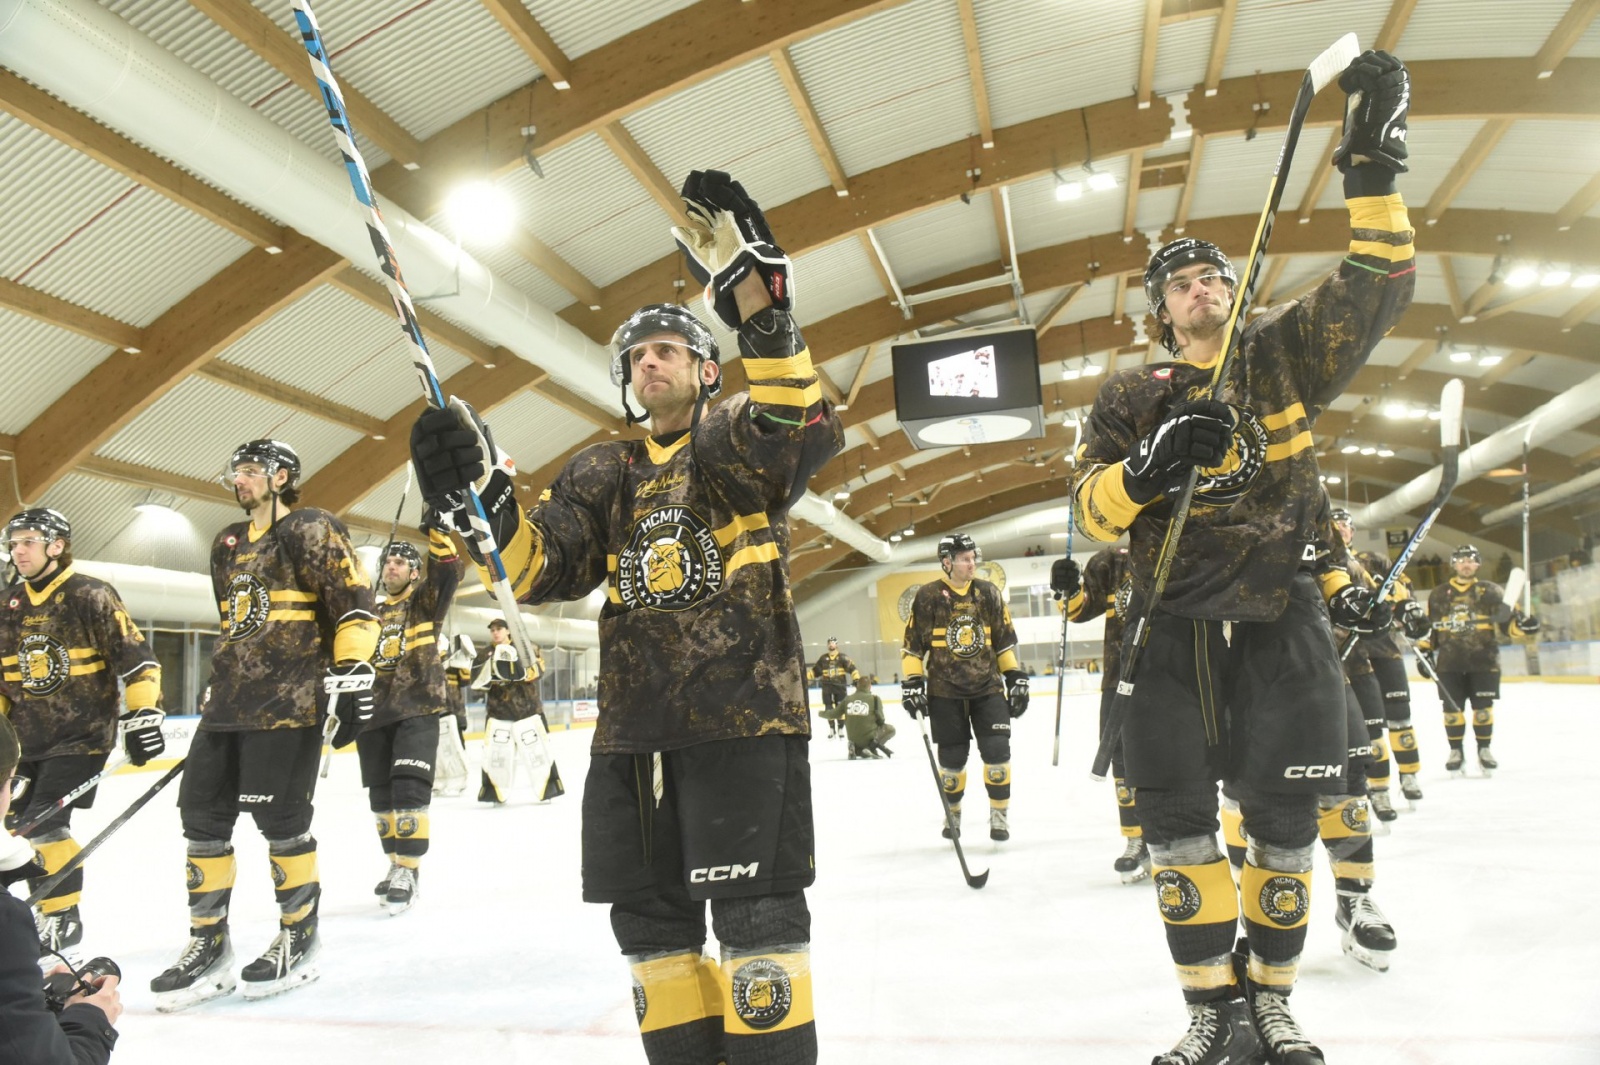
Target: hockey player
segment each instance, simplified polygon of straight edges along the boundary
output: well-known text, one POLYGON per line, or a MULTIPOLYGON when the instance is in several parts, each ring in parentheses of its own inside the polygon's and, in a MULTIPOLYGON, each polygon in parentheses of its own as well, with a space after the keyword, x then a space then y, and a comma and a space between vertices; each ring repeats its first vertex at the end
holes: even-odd
POLYGON ((159 1011, 168 1012, 231 993, 236 987, 227 919, 236 870, 231 840, 238 814, 248 811, 267 842, 274 893, 280 910, 280 932, 261 957, 242 968, 245 998, 262 998, 317 979, 319 881, 312 801, 323 737, 323 714, 332 712, 335 748, 350 743, 372 715, 373 656, 378 634, 372 591, 341 521, 318 508, 290 509, 298 499, 301 462, 292 447, 280 441, 258 438, 235 449, 222 476, 249 519, 222 529, 211 547, 211 575, 221 617, 208 692, 191 744, 178 800, 188 854, 187 881, 191 927, 189 942, 175 963, 151 981, 159 1011))
MULTIPOLYGON (((23 746, 12 815, 21 823, 41 813, 104 769, 109 753, 120 744, 132 764, 142 765, 163 752, 160 664, 112 585, 74 570, 69 519, 56 510, 32 507, 11 517, 4 534, 19 581, 7 589, 0 615, 0 714, 8 714, 23 746)), ((38 903, 39 939, 43 950, 60 952, 80 943, 83 931, 79 906, 85 876, 80 866, 38 903)), ((53 814, 28 833, 46 871, 33 885, 58 872, 81 848, 69 831, 73 809, 91 807, 96 791, 91 790, 58 813, 53 814)))
MULTIPOLYGON (((1410 302, 1415 274, 1413 235, 1393 177, 1406 169, 1405 123, 1410 93, 1405 67, 1388 54, 1367 51, 1340 76, 1340 87, 1354 96, 1333 161, 1342 172, 1353 234, 1348 256, 1326 280, 1297 301, 1269 309, 1240 329, 1228 375, 1205 400, 1233 304, 1238 275, 1218 247, 1192 237, 1171 241, 1152 256, 1145 274, 1146 294, 1162 343, 1177 358, 1112 374, 1099 390, 1075 469, 1073 496, 1080 528, 1092 539, 1108 542, 1128 533, 1134 590, 1129 617, 1141 617, 1168 526, 1169 501, 1196 468, 1201 476, 1162 599, 1150 613, 1139 677, 1126 702, 1121 732, 1128 784, 1138 790, 1140 819, 1153 858, 1158 905, 1191 1019, 1189 1031, 1156 1065, 1207 1065, 1250 1060, 1260 1044, 1272 1065, 1314 1065, 1324 1060, 1288 1008, 1308 920, 1319 794, 1346 772, 1346 721, 1340 671, 1321 589, 1303 562, 1321 496, 1310 423, 1345 387, 1410 302), (1250 841, 1239 892, 1217 843, 1218 778, 1235 789, 1250 841), (1242 895, 1246 936, 1237 968, 1231 951, 1242 895)), ((1372 605, 1358 588, 1331 603, 1340 621, 1355 621, 1372 605)))
POLYGON ((486 715, 484 739, 484 755, 478 801, 502 806, 515 781, 518 763, 525 765, 538 793, 545 795, 543 773, 555 771, 541 758, 547 742, 537 734, 549 729, 537 684, 546 667, 539 648, 533 647, 534 664, 523 668, 506 622, 498 618, 489 623, 491 644, 472 687, 486 690, 486 715))
POLYGON ((860 680, 860 675, 851 659, 839 652, 837 638, 829 636, 827 643, 827 651, 819 657, 812 670, 812 677, 818 681, 824 706, 821 716, 829 722, 829 737, 834 738, 845 733, 841 706, 849 693, 848 688, 849 682, 860 680))
MULTIPOLYGON (((927 712, 937 753, 939 772, 957 834, 960 830, 961 804, 966 784, 966 766, 974 736, 983 762, 983 777, 990 804, 990 838, 997 841, 1009 840, 1008 813, 1011 783, 1010 749, 1011 721, 1026 712, 1030 683, 1016 656, 1017 639, 1008 607, 997 585, 974 576, 980 556, 976 543, 964 533, 942 536, 937 551, 944 577, 919 587, 906 623, 902 653, 902 704, 913 718, 927 712)), ((946 824, 942 834, 949 839, 950 825, 946 824)))
MULTIPOLYGON (((1487 776, 1499 766, 1491 750, 1495 702, 1499 696, 1500 676, 1497 628, 1507 613, 1506 630, 1512 636, 1536 634, 1540 621, 1503 602, 1504 589, 1496 583, 1476 579, 1482 559, 1475 545, 1459 545, 1451 555, 1452 578, 1431 590, 1427 610, 1433 628, 1434 662, 1441 687, 1448 692, 1457 708, 1465 708, 1470 700, 1479 766, 1487 776)), ((1444 707, 1445 729, 1450 751, 1445 768, 1455 775, 1463 773, 1465 716, 1441 696, 1444 707)))
POLYGON ((811 477, 842 445, 842 434, 791 316, 788 264, 754 201, 724 173, 692 172, 682 189, 691 225, 674 230, 711 307, 737 334, 750 390, 705 411, 720 386, 720 354, 714 335, 683 307, 653 304, 628 317, 613 338, 613 374, 625 396, 629 385, 651 421, 648 439, 597 444, 573 458, 527 515, 519 514, 487 439, 456 411, 424 413, 413 433, 413 453, 425 495, 436 500, 477 480, 517 595, 526 602, 579 598, 604 582, 598 716, 584 796, 583 875, 585 900, 610 903, 613 931, 634 973, 634 998, 647 1057, 652 1061, 814 1062, 817 1055, 808 952, 810 918, 803 891, 814 879, 803 646, 793 609, 786 558, 787 512, 811 477), (707 900, 722 949, 723 968, 702 955, 707 900))
POLYGON ((465 738, 467 730, 466 691, 470 685, 475 651, 470 638, 461 633, 452 642, 440 634, 440 651, 446 683, 446 713, 439 718, 439 744, 434 776, 433 793, 444 797, 457 797, 465 790, 468 772, 465 756, 465 738))
MULTIPOLYGON (((1099 729, 1103 731, 1114 697, 1120 666, 1125 611, 1133 589, 1127 563, 1127 547, 1107 547, 1094 554, 1080 573, 1076 561, 1070 558, 1057 559, 1052 565, 1051 584, 1070 622, 1083 623, 1104 615, 1103 660, 1099 729)), ((1136 883, 1150 875, 1151 862, 1138 817, 1135 792, 1126 783, 1120 742, 1113 749, 1113 773, 1120 828, 1125 841, 1124 851, 1113 864, 1123 883, 1136 883)))
POLYGON ((376 889, 390 915, 408 910, 417 896, 420 860, 428 851, 430 830, 429 805, 441 733, 439 723, 446 714, 447 698, 443 664, 438 656, 436 632, 443 624, 460 581, 462 566, 450 537, 427 513, 422 527, 428 539, 429 554, 425 567, 418 549, 405 541, 392 541, 384 555, 380 580, 384 594, 377 610, 380 632, 372 662, 376 672, 373 715, 355 742, 382 849, 389 859, 389 870, 376 889))
POLYGON ((847 737, 849 759, 879 758, 880 754, 892 757, 893 752, 884 744, 895 736, 896 729, 884 719, 882 699, 871 691, 870 678, 856 674, 856 690, 842 704, 847 737))

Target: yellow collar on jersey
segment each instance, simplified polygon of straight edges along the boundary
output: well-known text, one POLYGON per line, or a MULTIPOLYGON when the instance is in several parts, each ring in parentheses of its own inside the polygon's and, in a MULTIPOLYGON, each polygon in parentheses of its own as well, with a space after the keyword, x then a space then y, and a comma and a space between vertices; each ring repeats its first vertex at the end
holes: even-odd
POLYGON ((36 591, 31 583, 24 581, 31 605, 38 606, 46 602, 62 583, 72 575, 75 570, 70 565, 60 570, 57 574, 43 589, 36 591))
POLYGON ((683 431, 679 436, 668 442, 658 442, 655 437, 647 437, 645 441, 648 455, 652 463, 656 465, 664 465, 668 462, 689 442, 690 436, 689 431, 683 431))
POLYGON ((963 596, 967 595, 971 587, 972 582, 970 580, 964 584, 958 585, 951 580, 948 574, 941 575, 941 580, 953 591, 958 595, 963 596))
POLYGON ((390 603, 395 603, 403 601, 410 597, 416 586, 416 581, 408 583, 405 589, 401 593, 389 594, 385 588, 384 593, 386 597, 385 602, 390 603))
POLYGON ((1451 577, 1449 582, 1452 587, 1460 592, 1464 592, 1471 588, 1477 581, 1477 577, 1463 579, 1459 577, 1451 577))

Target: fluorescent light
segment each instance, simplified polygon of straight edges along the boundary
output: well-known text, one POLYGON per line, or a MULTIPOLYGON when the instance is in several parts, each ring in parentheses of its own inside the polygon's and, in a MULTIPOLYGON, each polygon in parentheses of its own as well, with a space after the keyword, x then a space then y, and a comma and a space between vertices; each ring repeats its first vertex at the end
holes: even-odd
POLYGON ((1055 540, 1064 540, 1068 538, 1069 534, 1064 531, 1060 532, 1054 532, 1049 534, 1049 538, 1055 540))
POLYGON ((1081 183, 1076 181, 1069 182, 1065 181, 1058 181, 1055 191, 1056 200, 1063 202, 1077 200, 1083 196, 1083 187, 1081 183))
POLYGON ((1492 354, 1487 354, 1478 359, 1478 365, 1485 368, 1497 365, 1503 361, 1503 356, 1492 354))
POLYGON ((1539 279, 1539 272, 1531 266, 1518 266, 1506 277, 1505 281, 1508 286, 1515 288, 1527 287, 1539 279))
POLYGON ((515 221, 515 208, 509 194, 488 181, 480 180, 466 183, 455 188, 449 195, 445 204, 445 211, 452 226, 463 241, 471 243, 499 243, 508 235, 515 221))
POLYGON ((1429 411, 1425 413, 1428 420, 1438 421, 1441 417, 1441 413, 1438 411, 1429 411))
POLYGON ((897 531, 891 533, 888 538, 891 543, 899 543, 903 538, 901 533, 897 531))
POLYGON ((1326 483, 1334 485, 1342 483, 1342 478, 1337 475, 1329 475, 1326 479, 1326 483))
POLYGON ((1393 457, 1395 453, 1391 448, 1379 448, 1376 453, 1378 457, 1393 457))
POLYGON ((1091 362, 1084 365, 1082 369, 1082 375, 1086 377, 1096 376, 1102 373, 1104 368, 1097 364, 1091 362))
POLYGON ((1077 379, 1081 376, 1082 370, 1075 367, 1063 366, 1061 378, 1068 381, 1077 379))
POLYGON ((1117 187, 1117 180, 1113 174, 1101 172, 1095 172, 1090 175, 1087 182, 1089 189, 1095 191, 1106 191, 1117 187))
POLYGON ((1370 456, 1376 453, 1376 448, 1371 446, 1367 446, 1359 449, 1359 454, 1366 456, 1370 456))
POLYGON ((148 501, 134 504, 135 511, 144 514, 174 515, 178 513, 171 507, 163 503, 148 501))
POLYGON ((1557 267, 1548 270, 1541 275, 1539 281, 1541 287, 1552 287, 1564 284, 1572 277, 1571 272, 1566 269, 1557 267))
POLYGON ((1340 453, 1347 455, 1356 453, 1360 451, 1360 446, 1356 444, 1347 444, 1340 449, 1340 453))
POLYGON ((1405 404, 1395 401, 1391 401, 1384 405, 1383 412, 1386 416, 1392 419, 1403 419, 1407 416, 1408 410, 1405 404))
POLYGON ((851 491, 847 488, 840 488, 834 492, 833 497, 834 502, 839 503, 847 502, 851 497, 851 491))
POLYGON ((1572 287, 1579 289, 1585 289, 1594 288, 1600 285, 1600 273, 1591 273, 1578 274, 1572 281, 1572 287))
POLYGON ((1429 412, 1422 408, 1413 408, 1407 414, 1407 418, 1411 420, 1419 420, 1428 416, 1429 412))
POLYGON ((1449 358, 1451 362, 1458 363, 1467 363, 1473 361, 1473 356, 1470 351, 1458 350, 1450 353, 1449 358))

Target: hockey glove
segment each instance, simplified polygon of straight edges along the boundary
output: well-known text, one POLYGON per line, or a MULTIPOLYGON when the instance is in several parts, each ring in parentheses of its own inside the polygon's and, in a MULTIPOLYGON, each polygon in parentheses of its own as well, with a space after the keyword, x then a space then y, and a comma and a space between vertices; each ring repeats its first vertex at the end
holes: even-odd
POLYGON ((1425 608, 1415 600, 1407 600, 1400 607, 1399 622, 1406 637, 1413 641, 1425 640, 1432 631, 1432 625, 1425 608))
POLYGON ((411 436, 411 453, 420 491, 426 504, 434 508, 442 525, 461 533, 476 561, 482 561, 481 542, 486 534, 492 535, 497 545, 509 542, 521 517, 515 500, 514 463, 494 445, 491 431, 469 404, 452 396, 446 408, 425 410, 414 424, 411 436), (489 524, 488 530, 475 530, 470 522, 471 506, 466 494, 469 486, 477 491, 489 524))
POLYGON ((1363 163, 1376 163, 1395 173, 1407 173, 1407 119, 1410 101, 1409 75, 1404 65, 1386 52, 1369 50, 1352 62, 1339 79, 1339 86, 1348 96, 1342 137, 1333 155, 1333 163, 1344 173, 1363 163))
POLYGON ((924 676, 907 676, 901 684, 902 705, 914 720, 927 712, 929 704, 926 692, 926 681, 924 676))
POLYGON ((1229 453, 1236 414, 1229 405, 1215 400, 1195 400, 1176 405, 1155 429, 1137 442, 1124 462, 1124 486, 1132 501, 1144 505, 1164 494, 1177 491, 1192 467, 1217 467, 1229 453))
POLYGON ((1520 610, 1512 609, 1511 624, 1524 635, 1534 635, 1540 630, 1540 623, 1537 617, 1533 615, 1523 614, 1520 610))
POLYGON ((704 288, 705 301, 728 327, 736 330, 743 320, 733 290, 752 270, 759 273, 774 306, 785 311, 792 309, 791 260, 776 243, 760 208, 741 186, 723 171, 691 171, 681 191, 690 224, 671 228, 691 273, 704 288))
POLYGON ((1373 592, 1353 585, 1346 585, 1334 594, 1328 601, 1329 616, 1335 626, 1365 635, 1381 633, 1389 629, 1392 623, 1393 608, 1390 603, 1377 601, 1373 592))
POLYGON ((1051 569, 1050 586, 1056 600, 1069 599, 1077 595, 1081 589, 1081 572, 1077 562, 1069 557, 1053 561, 1051 569))
POLYGON ((335 722, 330 743, 337 750, 352 743, 371 721, 375 710, 375 698, 373 690, 375 671, 370 662, 351 662, 331 666, 324 681, 324 689, 329 697, 327 707, 330 720, 335 722))
POLYGON ((164 710, 151 708, 124 712, 119 718, 118 724, 119 738, 130 763, 136 766, 143 766, 151 759, 160 755, 165 750, 165 742, 161 727, 165 716, 164 710))
POLYGON ((1029 703, 1029 676, 1020 670, 1011 670, 1004 674, 1006 697, 1009 704, 1011 718, 1018 718, 1027 710, 1029 703))

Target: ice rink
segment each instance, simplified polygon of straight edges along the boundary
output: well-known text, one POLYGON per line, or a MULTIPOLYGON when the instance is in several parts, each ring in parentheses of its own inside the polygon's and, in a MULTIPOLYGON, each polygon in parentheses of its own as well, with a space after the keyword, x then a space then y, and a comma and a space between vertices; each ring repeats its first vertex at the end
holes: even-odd
MULTIPOLYGON (((338 755, 317 799, 322 884, 322 980, 274 999, 249 1004, 236 996, 169 1016, 154 1013, 148 982, 185 943, 184 852, 172 786, 91 858, 82 910, 87 931, 82 954, 115 957, 127 976, 116 1063, 152 1065, 203 1059, 244 1065, 482 1063, 642 1063, 627 976, 603 908, 579 901, 578 808, 590 732, 553 736, 568 795, 542 807, 521 790, 506 809, 487 808, 464 798, 436 801, 418 905, 396 918, 382 913, 370 889, 385 870, 352 753, 338 755)), ((968 794, 969 860, 993 871, 983 891, 966 888, 949 844, 939 838, 940 808, 919 731, 892 702, 895 759, 849 764, 843 740, 813 740, 818 880, 810 895, 820 1060, 829 1063, 1142 1063, 1171 1046, 1187 1025, 1148 881, 1124 887, 1110 868, 1121 848, 1111 787, 1087 778, 1097 695, 1067 697, 1060 767, 1050 766, 1054 692, 1041 692, 1017 727, 1011 842, 993 845, 980 830, 987 806, 975 773, 968 794)), ((1342 956, 1326 859, 1319 857, 1312 926, 1294 1004, 1304 1027, 1332 1062, 1371 1065, 1571 1065, 1600 1062, 1600 910, 1587 893, 1600 882, 1600 826, 1586 814, 1600 798, 1594 770, 1600 686, 1508 682, 1498 712, 1495 778, 1450 779, 1442 768, 1446 746, 1434 694, 1414 688, 1426 798, 1379 839, 1375 896, 1400 939, 1392 970, 1380 976, 1342 956)), ((239 965, 262 951, 277 930, 264 845, 247 818, 241 820, 232 925, 239 965)), ((157 778, 145 773, 116 776, 74 826, 83 842, 157 778)))

